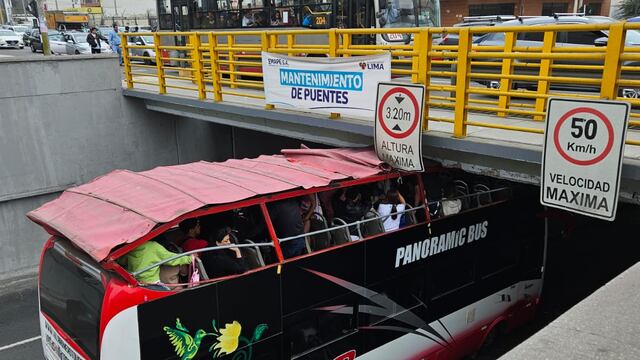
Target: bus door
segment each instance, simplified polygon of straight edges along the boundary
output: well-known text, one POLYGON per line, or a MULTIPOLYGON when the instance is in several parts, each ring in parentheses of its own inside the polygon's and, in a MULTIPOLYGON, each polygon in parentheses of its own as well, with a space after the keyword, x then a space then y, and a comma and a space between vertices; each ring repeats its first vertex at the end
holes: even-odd
POLYGON ((207 359, 221 357, 228 354, 245 359, 281 359, 281 304, 279 276, 275 265, 258 271, 180 292, 170 296, 143 304, 138 306, 138 321, 141 351, 141 359, 166 359, 179 357, 193 359, 207 359), (192 353, 186 354, 182 352, 185 348, 192 353))
POLYGON ((191 30, 191 15, 190 2, 187 0, 172 0, 172 5, 173 25, 174 31, 187 31, 191 30))
MULTIPOLYGON (((343 2, 344 6, 342 7, 345 11, 344 17, 345 27, 350 28, 360 28, 364 29, 374 27, 375 23, 374 5, 371 0, 344 0, 343 2)), ((375 35, 354 35, 352 37, 352 44, 357 45, 362 45, 375 44, 375 35)), ((342 19, 339 13, 338 21, 342 19)))

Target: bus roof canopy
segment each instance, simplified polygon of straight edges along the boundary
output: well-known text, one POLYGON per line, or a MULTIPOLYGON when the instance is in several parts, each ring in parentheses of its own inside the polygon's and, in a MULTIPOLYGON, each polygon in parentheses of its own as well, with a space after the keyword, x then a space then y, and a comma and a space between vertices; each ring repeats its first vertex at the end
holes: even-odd
POLYGON ((27 217, 41 226, 51 235, 63 235, 98 261, 104 260, 113 248, 119 245, 132 242, 147 234, 158 224, 169 222, 185 214, 208 205, 225 204, 263 195, 301 188, 305 189, 329 185, 332 181, 363 178, 380 173, 382 163, 371 149, 296 149, 282 151, 283 155, 261 156, 255 159, 229 160, 219 163, 199 162, 182 165, 158 167, 148 171, 138 172, 115 170, 88 183, 65 190, 61 196, 28 213, 27 217))

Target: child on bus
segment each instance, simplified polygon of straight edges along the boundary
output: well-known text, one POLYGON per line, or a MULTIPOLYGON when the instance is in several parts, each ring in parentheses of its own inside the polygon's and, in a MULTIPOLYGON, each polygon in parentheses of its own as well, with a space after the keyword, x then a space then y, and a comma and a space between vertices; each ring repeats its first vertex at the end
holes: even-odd
MULTIPOLYGON (((151 265, 156 264, 166 259, 171 258, 179 254, 168 251, 159 243, 155 239, 147 242, 134 249, 125 256, 123 261, 126 265, 127 269, 130 273, 135 273, 151 265)), ((160 267, 156 266, 135 276, 140 283, 162 285, 160 278, 160 267)), ((166 266, 177 266, 190 264, 192 260, 190 256, 182 256, 162 264, 166 266)))

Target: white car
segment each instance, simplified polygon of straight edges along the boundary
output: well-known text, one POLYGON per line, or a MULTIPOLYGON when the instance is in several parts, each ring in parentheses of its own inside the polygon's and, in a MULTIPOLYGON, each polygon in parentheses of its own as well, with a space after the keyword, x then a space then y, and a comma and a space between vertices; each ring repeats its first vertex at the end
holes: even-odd
MULTIPOLYGON (((88 33, 80 32, 74 32, 70 33, 61 33, 49 36, 50 49, 53 54, 66 54, 70 55, 79 54, 91 54, 91 49, 86 40, 88 33)), ((111 53, 112 51, 106 41, 101 41, 101 53, 111 53)))
POLYGON ((12 31, 16 33, 20 38, 23 38, 24 34, 29 31, 30 31, 30 27, 29 26, 21 25, 3 25, 3 29, 12 31))
POLYGON ((10 48, 23 49, 24 47, 23 39, 14 32, 10 30, 0 29, 0 48, 10 48))
MULTIPOLYGON (((155 57, 156 55, 154 49, 143 49, 135 48, 129 50, 130 54, 134 56, 143 56, 148 58, 143 59, 144 63, 148 65, 155 64, 155 57)), ((128 45, 133 46, 147 46, 154 47, 154 38, 152 34, 149 35, 139 36, 134 36, 128 37, 128 45)))

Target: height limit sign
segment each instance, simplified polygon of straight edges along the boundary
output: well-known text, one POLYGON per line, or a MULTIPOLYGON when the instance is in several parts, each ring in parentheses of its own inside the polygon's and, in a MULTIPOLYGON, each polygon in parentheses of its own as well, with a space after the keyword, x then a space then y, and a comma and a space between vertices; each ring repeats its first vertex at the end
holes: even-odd
POLYGON ((542 163, 541 200, 542 204, 606 220, 613 221, 616 213, 620 183, 620 176, 630 105, 622 102, 591 100, 577 100, 562 98, 551 98, 548 103, 543 159, 542 163))
POLYGON ((423 171, 421 139, 421 127, 422 111, 424 100, 424 87, 420 85, 409 85, 393 83, 378 83, 375 117, 375 147, 378 158, 395 168, 410 171, 423 171))

